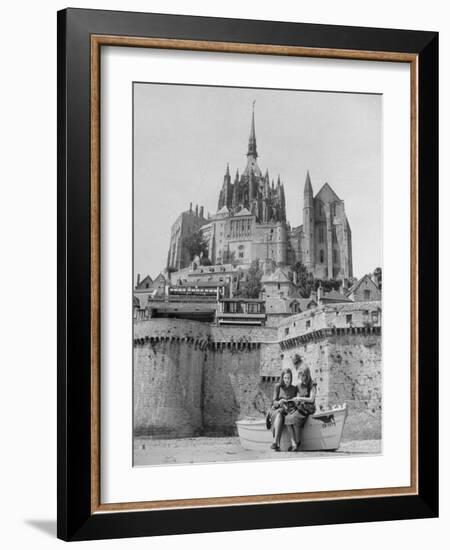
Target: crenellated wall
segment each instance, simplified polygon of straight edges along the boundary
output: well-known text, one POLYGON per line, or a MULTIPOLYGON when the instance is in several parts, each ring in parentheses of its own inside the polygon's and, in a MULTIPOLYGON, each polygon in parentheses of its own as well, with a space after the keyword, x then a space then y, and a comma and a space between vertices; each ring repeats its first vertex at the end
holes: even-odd
POLYGON ((174 319, 151 319, 134 323, 134 433, 155 436, 182 437, 202 434, 235 434, 235 420, 246 417, 261 415, 270 404, 265 394, 260 374, 261 357, 270 346, 279 349, 276 339, 277 331, 270 327, 227 327, 211 325, 194 321, 174 319))
POLYGON ((162 340, 157 342, 148 342, 143 345, 135 346, 134 353, 134 428, 136 434, 174 436, 179 437, 197 435, 201 432, 203 427, 202 408, 202 383, 204 356, 204 351, 198 346, 189 341, 184 342, 166 341, 162 340))
MULTIPOLYGON (((300 368, 308 365, 317 383, 317 408, 322 409, 345 402, 350 407, 344 435, 346 439, 381 438, 381 326, 330 326, 327 321, 334 313, 328 308, 324 316, 318 310, 314 321, 316 330, 299 333, 297 327, 307 319, 301 314, 279 328, 267 327, 217 326, 195 321, 172 319, 151 319, 135 323, 134 343, 134 429, 136 434, 166 437, 181 437, 211 434, 235 434, 235 421, 245 417, 260 417, 270 405, 274 384, 278 379, 282 367, 293 368, 295 382, 300 368)), ((358 317, 356 310, 353 319, 358 317)))
POLYGON ((309 340, 294 338, 287 344, 283 342, 283 353, 282 366, 293 368, 295 380, 302 367, 306 366, 310 368, 312 376, 317 382, 317 395, 316 402, 317 408, 322 410, 334 405, 347 403, 349 412, 344 431, 344 439, 375 439, 381 437, 382 394, 381 389, 382 378, 381 367, 381 333, 378 326, 365 329, 356 329, 323 330, 311 335, 309 340))

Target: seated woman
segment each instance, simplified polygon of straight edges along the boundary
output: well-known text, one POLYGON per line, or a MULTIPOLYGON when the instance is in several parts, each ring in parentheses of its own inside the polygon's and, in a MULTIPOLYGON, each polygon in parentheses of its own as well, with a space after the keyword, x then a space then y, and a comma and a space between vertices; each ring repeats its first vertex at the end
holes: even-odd
POLYGON ((292 384, 293 377, 291 369, 287 368, 282 370, 280 378, 280 382, 275 385, 271 413, 271 422, 274 439, 274 442, 270 448, 276 451, 280 451, 280 440, 284 424, 290 427, 291 441, 291 446, 288 450, 296 450, 298 445, 296 444, 294 426, 298 423, 302 421, 303 417, 297 410, 295 399, 298 394, 298 387, 292 384))
POLYGON ((310 414, 314 414, 316 409, 315 405, 316 391, 317 383, 312 379, 309 367, 304 367, 298 376, 300 381, 297 386, 297 395, 294 400, 297 406, 297 412, 301 417, 300 421, 294 425, 296 446, 296 451, 300 446, 300 436, 301 430, 310 414))
POLYGON ((280 378, 280 382, 276 384, 274 391, 272 410, 271 416, 274 441, 271 447, 276 451, 280 451, 280 444, 281 436, 284 425, 289 426, 291 441, 291 445, 288 450, 294 452, 299 450, 301 430, 305 423, 308 415, 315 413, 316 382, 312 380, 309 367, 305 367, 301 372, 299 377, 300 381, 296 387, 292 383, 292 371, 288 368, 283 370, 280 378))

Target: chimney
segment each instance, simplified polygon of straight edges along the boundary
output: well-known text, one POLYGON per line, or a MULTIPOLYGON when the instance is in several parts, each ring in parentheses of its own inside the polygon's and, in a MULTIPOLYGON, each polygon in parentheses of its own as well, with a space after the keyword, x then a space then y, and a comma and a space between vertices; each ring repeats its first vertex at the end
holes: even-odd
POLYGON ((196 205, 195 210, 195 214, 197 218, 198 215, 198 205, 196 205))
POLYGON ((204 216, 204 208, 202 205, 200 208, 200 217, 203 218, 204 216))
POLYGON ((192 202, 190 202, 190 205, 189 212, 192 212, 192 202))
POLYGON ((140 283, 140 273, 138 273, 137 276, 137 281, 136 285, 137 287, 140 283))

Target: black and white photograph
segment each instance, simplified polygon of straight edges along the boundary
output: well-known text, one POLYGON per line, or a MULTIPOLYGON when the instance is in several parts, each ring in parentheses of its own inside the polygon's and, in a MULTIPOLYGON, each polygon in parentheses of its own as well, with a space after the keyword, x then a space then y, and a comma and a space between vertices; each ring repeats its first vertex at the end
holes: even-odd
POLYGON ((383 383, 382 331, 382 95, 308 90, 267 89, 133 82, 133 408, 134 466, 187 464, 363 456, 382 453, 383 383))

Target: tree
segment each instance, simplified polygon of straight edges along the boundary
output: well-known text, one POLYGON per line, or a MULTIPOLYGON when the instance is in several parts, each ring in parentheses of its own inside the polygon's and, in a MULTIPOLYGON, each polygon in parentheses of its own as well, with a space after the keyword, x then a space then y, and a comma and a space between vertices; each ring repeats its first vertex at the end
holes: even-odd
POLYGON ((378 286, 381 291, 382 288, 382 268, 380 267, 376 267, 373 273, 373 274, 378 286))
POLYGON ((323 291, 327 293, 332 291, 333 290, 339 291, 339 289, 342 283, 340 280, 330 279, 325 279, 323 280, 319 279, 315 279, 315 289, 317 290, 319 286, 321 286, 323 291))
POLYGON ((308 298, 315 287, 315 280, 311 273, 309 273, 304 265, 300 262, 296 262, 293 267, 293 271, 297 274, 297 285, 299 289, 300 293, 303 298, 308 298))
POLYGON ((208 244, 199 230, 184 238, 184 244, 185 248, 188 252, 191 261, 195 256, 207 258, 208 256, 208 244))
POLYGON ((248 271, 244 280, 241 284, 236 294, 238 297, 247 298, 259 298, 261 290, 261 284, 262 272, 259 266, 259 261, 253 261, 248 271))

